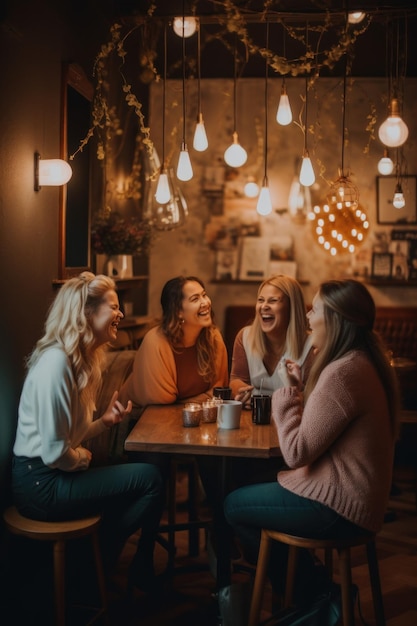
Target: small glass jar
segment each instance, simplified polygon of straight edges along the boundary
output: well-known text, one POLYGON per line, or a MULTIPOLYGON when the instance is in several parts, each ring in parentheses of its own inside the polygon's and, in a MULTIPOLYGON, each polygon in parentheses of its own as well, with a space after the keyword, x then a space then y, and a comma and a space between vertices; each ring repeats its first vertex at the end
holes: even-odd
POLYGON ((202 403, 202 414, 201 423, 213 423, 217 421, 218 407, 218 402, 213 399, 208 399, 202 403))
POLYGON ((185 403, 182 414, 183 418, 183 427, 195 427, 199 426, 202 416, 202 407, 200 403, 194 402, 185 403))

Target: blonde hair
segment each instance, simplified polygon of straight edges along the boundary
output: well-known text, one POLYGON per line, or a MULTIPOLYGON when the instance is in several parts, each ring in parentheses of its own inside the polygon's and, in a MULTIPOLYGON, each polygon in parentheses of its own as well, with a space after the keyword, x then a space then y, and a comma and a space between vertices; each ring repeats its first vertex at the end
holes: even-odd
POLYGON ((49 310, 45 324, 45 333, 37 343, 27 362, 27 369, 33 367, 45 350, 53 346, 59 346, 67 355, 70 360, 82 404, 86 411, 91 412, 95 409, 95 402, 101 383, 101 365, 104 348, 95 348, 95 339, 91 324, 91 317, 103 302, 105 294, 110 290, 116 290, 115 282, 109 277, 102 275, 95 276, 92 272, 83 272, 79 276, 70 279, 62 286, 49 310))
MULTIPOLYGON (((258 289, 257 298, 266 285, 270 285, 280 290, 288 300, 290 312, 290 317, 288 326, 286 332, 286 339, 284 349, 293 359, 297 359, 301 356, 304 346, 308 329, 308 324, 306 316, 306 307, 302 291, 298 281, 289 276, 280 274, 271 277, 262 282, 258 289)), ((261 328, 259 317, 256 315, 248 331, 248 339, 249 345, 252 351, 257 353, 263 358, 268 351, 265 335, 261 328)))

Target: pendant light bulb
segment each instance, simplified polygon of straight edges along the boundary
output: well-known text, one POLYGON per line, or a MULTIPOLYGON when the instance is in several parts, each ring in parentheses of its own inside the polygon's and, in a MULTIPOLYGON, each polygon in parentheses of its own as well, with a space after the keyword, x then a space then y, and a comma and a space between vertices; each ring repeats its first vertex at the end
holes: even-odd
POLYGON ((173 29, 176 34, 180 37, 187 38, 191 36, 196 32, 197 26, 197 19, 191 16, 178 17, 174 17, 173 24, 173 29))
POLYGON ((208 147, 208 141, 204 123, 202 113, 199 113, 198 119, 196 125, 193 141, 193 148, 197 151, 201 152, 205 151, 208 147))
POLYGON ((396 209, 400 209, 404 207, 405 205, 405 199, 403 193, 402 188, 400 184, 397 184, 396 187, 394 196, 393 201, 393 205, 396 209))
POLYGON ((227 165, 231 167, 238 167, 243 166, 247 159, 247 153, 245 149, 239 144, 238 139, 238 135, 236 131, 233 134, 233 142, 226 150, 224 154, 224 159, 227 165))
POLYGON ((246 183, 244 187, 244 193, 246 197, 250 198, 254 198, 258 196, 259 192, 259 185, 258 185, 253 177, 250 177, 246 183))
POLYGON ((268 180, 265 176, 263 183, 259 196, 257 204, 256 210, 258 214, 264 216, 269 215, 272 211, 272 203, 268 184, 268 180))
POLYGON ((190 180, 193 176, 193 172, 187 146, 184 142, 181 145, 181 149, 178 162, 177 170, 176 174, 178 179, 185 182, 190 180))
POLYGON ((276 118, 277 123, 284 126, 289 125, 292 121, 292 113, 290 104, 288 96, 286 90, 285 84, 282 85, 280 100, 278 108, 276 118))
POLYGON ((409 132, 407 126, 400 116, 399 109, 398 100, 394 98, 391 103, 389 115, 379 128, 378 134, 380 139, 383 144, 389 147, 398 147, 404 144, 408 137, 409 132))
POLYGON ((309 187, 314 184, 315 180, 315 176, 313 168, 309 154, 307 150, 305 150, 303 155, 299 178, 300 183, 305 187, 309 187))
POLYGON ((165 170, 161 170, 158 181, 155 197, 158 203, 165 204, 169 202, 171 196, 167 174, 165 170))
POLYGON ((358 11, 348 12, 348 23, 351 24, 357 24, 361 22, 365 17, 366 13, 364 12, 358 11))
POLYGON ((381 175, 385 175, 386 176, 391 174, 394 168, 394 164, 392 160, 389 156, 387 150, 384 150, 384 154, 382 158, 379 160, 378 165, 378 171, 381 175))

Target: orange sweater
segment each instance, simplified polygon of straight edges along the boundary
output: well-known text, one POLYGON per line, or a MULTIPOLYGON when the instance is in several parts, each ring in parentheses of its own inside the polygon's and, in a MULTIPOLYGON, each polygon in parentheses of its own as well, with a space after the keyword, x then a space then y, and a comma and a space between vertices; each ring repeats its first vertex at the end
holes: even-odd
MULTIPOLYGON (((177 373, 175 361, 171 346, 159 327, 154 327, 147 332, 136 354, 132 373, 128 378, 120 392, 119 397, 123 403, 130 399, 137 405, 144 406, 151 404, 171 404, 177 401, 179 394, 177 383, 177 373)), ((226 386, 228 382, 228 363, 226 347, 220 332, 216 330, 217 349, 216 358, 216 366, 217 378, 213 386, 226 386)), ((212 390, 207 382, 207 392, 212 390)))

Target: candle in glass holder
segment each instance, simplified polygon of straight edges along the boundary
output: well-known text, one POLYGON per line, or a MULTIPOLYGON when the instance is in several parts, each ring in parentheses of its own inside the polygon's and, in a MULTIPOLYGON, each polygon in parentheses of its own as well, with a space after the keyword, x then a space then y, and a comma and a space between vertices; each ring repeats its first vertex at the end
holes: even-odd
POLYGON ((210 399, 202 402, 202 414, 201 423, 212 423, 217 421, 218 403, 214 399, 210 399))
POLYGON ((185 404, 182 414, 183 416, 183 427, 194 427, 199 426, 202 415, 202 408, 200 403, 192 402, 185 404))

